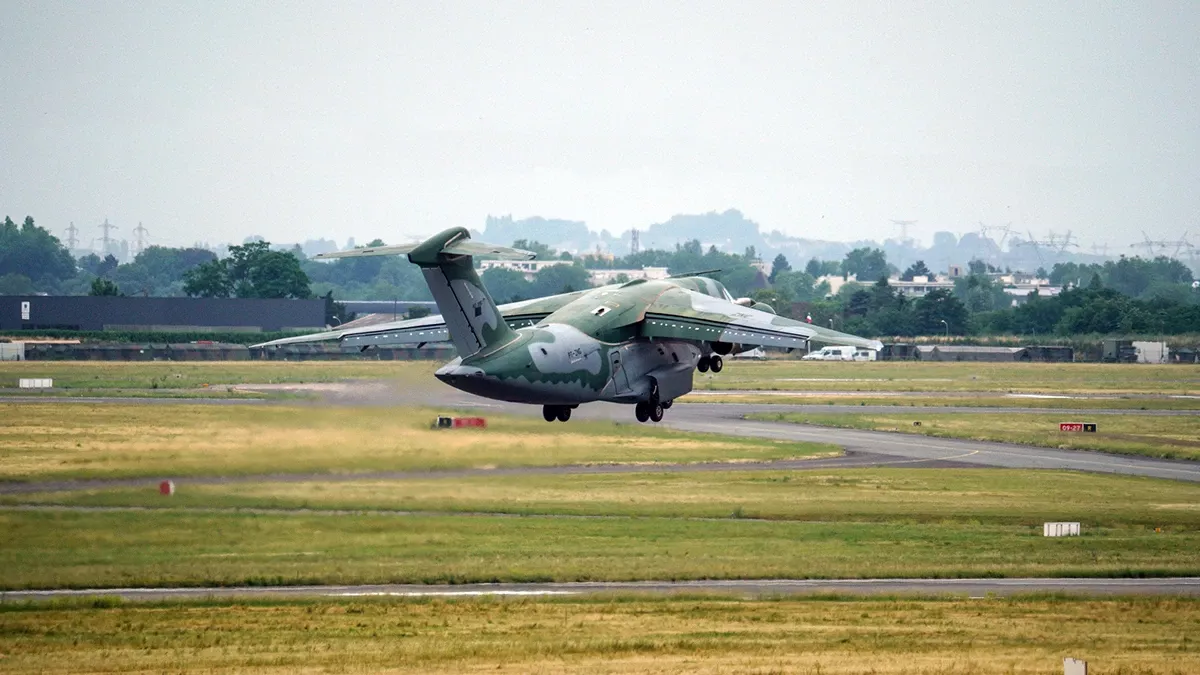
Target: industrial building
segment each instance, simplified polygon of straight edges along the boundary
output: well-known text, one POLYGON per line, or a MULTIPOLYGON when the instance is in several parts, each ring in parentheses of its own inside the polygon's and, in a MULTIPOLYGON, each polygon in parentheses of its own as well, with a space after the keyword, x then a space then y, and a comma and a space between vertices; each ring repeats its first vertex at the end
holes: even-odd
POLYGON ((149 331, 238 331, 253 332, 300 331, 322 329, 325 325, 325 301, 321 299, 306 300, 242 298, 181 298, 82 296, 0 296, 0 330, 149 331))

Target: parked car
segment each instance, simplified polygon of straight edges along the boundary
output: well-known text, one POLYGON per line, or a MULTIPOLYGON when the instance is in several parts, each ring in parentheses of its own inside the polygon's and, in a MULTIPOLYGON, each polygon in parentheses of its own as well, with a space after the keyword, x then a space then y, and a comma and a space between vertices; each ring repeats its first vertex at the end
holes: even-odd
POLYGON ((846 346, 827 346, 817 351, 804 355, 801 360, 838 361, 874 361, 877 357, 877 351, 865 348, 846 346))

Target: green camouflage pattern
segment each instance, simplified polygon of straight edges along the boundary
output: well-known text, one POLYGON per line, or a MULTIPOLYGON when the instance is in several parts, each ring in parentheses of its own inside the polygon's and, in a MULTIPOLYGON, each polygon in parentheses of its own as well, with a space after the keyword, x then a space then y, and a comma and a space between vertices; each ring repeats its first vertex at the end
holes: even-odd
MULTIPOLYGON (((347 346, 381 347, 451 341, 460 355, 435 373, 440 380, 459 389, 493 399, 544 405, 550 412, 597 400, 626 403, 667 402, 691 390, 695 369, 720 360, 720 355, 766 346, 807 349, 810 341, 881 349, 880 342, 825 329, 736 303, 721 283, 706 277, 687 277, 653 281, 639 280, 527 301, 496 306, 475 271, 470 250, 517 258, 527 252, 467 242, 467 230, 455 227, 416 245, 402 247, 411 261, 420 266, 441 313, 437 316, 322 333, 264 343, 268 346, 337 339, 347 346)), ((402 251, 366 252, 359 250, 329 256, 393 254, 402 251)))

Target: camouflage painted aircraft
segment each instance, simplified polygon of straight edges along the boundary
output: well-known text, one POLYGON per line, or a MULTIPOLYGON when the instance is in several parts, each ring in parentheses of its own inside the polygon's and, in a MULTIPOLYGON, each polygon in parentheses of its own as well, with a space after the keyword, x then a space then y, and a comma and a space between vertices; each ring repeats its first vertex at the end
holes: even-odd
POLYGON ((720 282, 701 276, 632 281, 497 306, 475 272, 473 255, 525 260, 535 257, 529 252, 471 241, 465 228, 452 228, 418 244, 355 249, 316 256, 330 258, 404 254, 421 269, 441 315, 275 340, 262 346, 333 340, 364 349, 451 341, 460 356, 436 371, 436 378, 460 390, 497 400, 542 405, 544 420, 566 422, 577 405, 597 401, 633 404, 637 420, 659 422, 674 400, 692 390, 694 371, 719 373, 723 367, 723 356, 759 347, 808 348, 810 341, 880 350, 881 343, 775 315, 770 308, 747 299, 735 300, 720 282))

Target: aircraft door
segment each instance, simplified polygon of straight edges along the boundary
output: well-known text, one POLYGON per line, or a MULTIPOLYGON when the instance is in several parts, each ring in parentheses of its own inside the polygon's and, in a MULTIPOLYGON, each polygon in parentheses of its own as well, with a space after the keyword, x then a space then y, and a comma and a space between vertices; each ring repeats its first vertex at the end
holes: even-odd
POLYGON ((622 363, 623 350, 619 349, 612 349, 609 354, 614 393, 618 395, 628 392, 630 388, 627 374, 624 366, 622 363))

